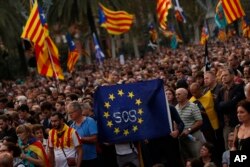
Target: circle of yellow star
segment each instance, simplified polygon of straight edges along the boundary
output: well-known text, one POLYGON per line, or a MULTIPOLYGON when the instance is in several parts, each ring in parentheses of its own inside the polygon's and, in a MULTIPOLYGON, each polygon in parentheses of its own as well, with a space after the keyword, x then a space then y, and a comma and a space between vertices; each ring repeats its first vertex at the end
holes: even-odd
POLYGON ((110 115, 108 111, 103 113, 105 114, 103 116, 107 119, 110 115))
POLYGON ((113 101, 115 98, 114 94, 109 94, 109 99, 113 101))
POLYGON ((134 97, 134 93, 133 92, 129 92, 128 95, 128 97, 132 99, 134 97))
POLYGON ((118 90, 118 94, 119 96, 123 96, 124 94, 123 90, 118 90))
POLYGON ((134 132, 138 131, 138 128, 136 124, 134 127, 133 125, 133 130, 134 132))
POLYGON ((115 128, 114 133, 117 134, 121 131, 120 130, 119 128, 115 128))
POLYGON ((143 114, 143 111, 141 107, 139 110, 138 108, 138 114, 141 115, 143 114))
POLYGON ((140 99, 136 99, 136 103, 134 103, 138 105, 138 106, 142 103, 140 99))
POLYGON ((112 121, 108 121, 107 125, 108 127, 112 127, 113 125, 112 121))
POLYGON ((108 110, 111 106, 109 102, 105 102, 104 106, 105 106, 108 110))
POLYGON ((142 124, 143 120, 142 118, 138 118, 138 121, 136 121, 140 124, 142 124))
POLYGON ((126 130, 123 130, 123 133, 126 137, 129 133, 128 129, 124 129, 126 130))

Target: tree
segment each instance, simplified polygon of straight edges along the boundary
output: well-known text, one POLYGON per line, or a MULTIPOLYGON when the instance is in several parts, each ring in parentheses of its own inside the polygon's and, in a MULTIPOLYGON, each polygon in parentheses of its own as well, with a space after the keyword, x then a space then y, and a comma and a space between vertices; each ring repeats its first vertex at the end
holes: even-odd
MULTIPOLYGON (((19 74, 25 75, 27 71, 27 69, 24 52, 23 53, 22 47, 21 38, 20 38, 22 30, 22 26, 24 25, 25 19, 25 14, 23 11, 23 6, 19 1, 15 1, 15 3, 12 2, 14 1, 7 1, 1 0, 0 3, 0 34, 1 42, 5 51, 5 58, 0 60, 5 63, 5 67, 6 67, 4 71, 1 70, 1 72, 9 71, 9 74, 18 74, 18 71, 19 71, 19 74), (17 69, 21 68, 22 70, 21 72, 17 69)), ((7 76, 10 77, 10 75, 7 76)))

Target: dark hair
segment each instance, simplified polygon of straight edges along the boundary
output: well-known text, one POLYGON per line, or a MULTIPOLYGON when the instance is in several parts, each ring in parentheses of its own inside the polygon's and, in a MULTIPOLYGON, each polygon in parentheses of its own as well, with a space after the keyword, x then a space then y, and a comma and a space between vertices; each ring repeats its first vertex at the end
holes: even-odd
POLYGON ((21 153, 21 149, 16 145, 14 143, 8 142, 7 143, 3 143, 3 145, 5 145, 7 147, 8 151, 13 151, 13 157, 19 157, 21 153))
POLYGON ((66 97, 65 93, 59 93, 58 96, 63 96, 65 98, 66 97))
POLYGON ((214 145, 212 143, 206 142, 201 145, 204 146, 208 149, 208 151, 212 156, 214 154, 215 150, 214 145))
POLYGON ((203 167, 204 165, 202 161, 198 158, 194 158, 196 159, 192 159, 191 162, 191 166, 194 167, 203 167))
POLYGON ((40 124, 34 124, 32 127, 32 133, 35 134, 35 132, 39 130, 43 130, 43 126, 40 124))
POLYGON ((17 143, 17 139, 13 138, 15 137, 10 136, 6 136, 2 139, 10 143, 16 144, 17 143))
POLYGON ((9 121, 9 117, 5 114, 1 115, 0 116, 0 120, 3 120, 5 122, 9 121))
POLYGON ((237 106, 238 107, 243 107, 249 114, 250 112, 250 102, 246 100, 243 100, 239 102, 237 106))
POLYGON ((26 112, 24 111, 29 112, 29 108, 28 105, 24 104, 23 104, 17 108, 17 111, 19 111, 26 112))
POLYGON ((61 106, 65 106, 65 102, 61 100, 60 100, 55 103, 57 103, 61 105, 61 106))
POLYGON ((51 111, 53 108, 52 104, 49 102, 46 101, 42 103, 41 106, 41 111, 47 110, 51 111))
POLYGON ((72 101, 78 100, 78 95, 74 93, 72 93, 66 96, 69 97, 71 100, 72 101))
POLYGON ((62 120, 64 119, 64 117, 62 113, 58 112, 53 112, 51 116, 51 117, 54 116, 58 116, 59 119, 62 120))

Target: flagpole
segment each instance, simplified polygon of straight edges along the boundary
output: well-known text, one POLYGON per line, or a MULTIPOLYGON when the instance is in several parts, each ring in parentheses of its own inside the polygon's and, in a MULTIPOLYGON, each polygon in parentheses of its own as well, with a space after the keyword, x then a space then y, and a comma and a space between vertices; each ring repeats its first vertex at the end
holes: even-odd
MULTIPOLYGON (((56 79, 58 81, 59 81, 58 76, 56 72, 54 64, 51 53, 50 48, 49 49, 48 45, 46 40, 45 43, 48 49, 49 56, 51 63, 53 72, 55 73, 56 79)), ((47 38, 46 37, 46 39, 47 39, 47 38)))

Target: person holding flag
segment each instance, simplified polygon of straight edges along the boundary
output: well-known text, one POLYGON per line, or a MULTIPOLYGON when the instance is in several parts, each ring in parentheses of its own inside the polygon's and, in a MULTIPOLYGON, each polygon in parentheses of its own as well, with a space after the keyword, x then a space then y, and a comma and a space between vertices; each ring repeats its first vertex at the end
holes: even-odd
POLYGON ((22 151, 21 158, 26 166, 32 167, 39 166, 44 166, 48 167, 52 166, 49 163, 48 158, 41 142, 35 138, 33 137, 31 128, 26 125, 22 124, 24 125, 20 125, 16 128, 16 132, 18 137, 18 144, 22 151))

